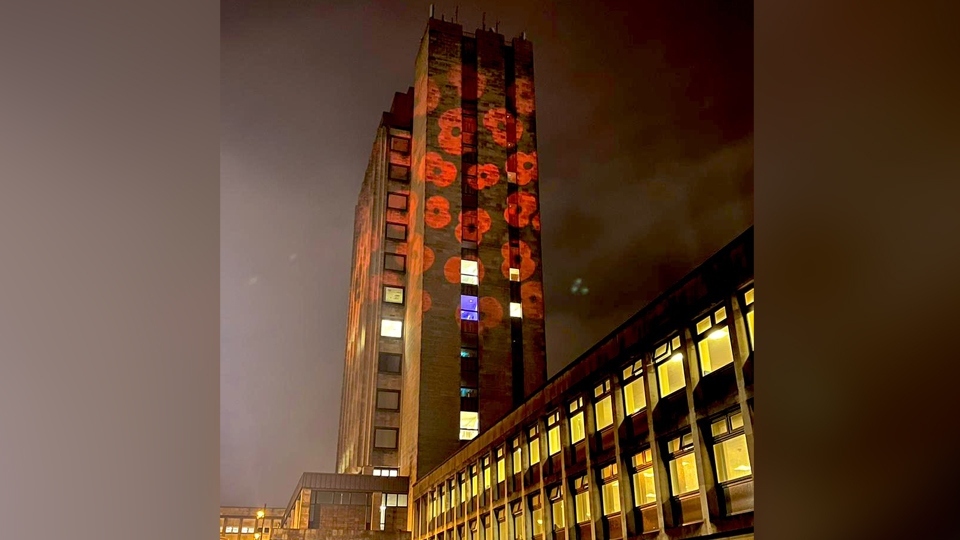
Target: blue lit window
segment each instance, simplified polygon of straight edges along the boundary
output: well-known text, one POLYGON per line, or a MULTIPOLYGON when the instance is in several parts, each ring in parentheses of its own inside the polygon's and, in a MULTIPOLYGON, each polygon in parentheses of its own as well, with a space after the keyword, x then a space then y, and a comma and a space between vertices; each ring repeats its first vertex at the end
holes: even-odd
POLYGON ((479 320, 478 309, 477 310, 478 302, 478 298, 475 296, 465 295, 461 295, 461 320, 477 321, 479 320))
POLYGON ((461 387, 461 397, 466 398, 477 398, 478 392, 476 388, 461 387))

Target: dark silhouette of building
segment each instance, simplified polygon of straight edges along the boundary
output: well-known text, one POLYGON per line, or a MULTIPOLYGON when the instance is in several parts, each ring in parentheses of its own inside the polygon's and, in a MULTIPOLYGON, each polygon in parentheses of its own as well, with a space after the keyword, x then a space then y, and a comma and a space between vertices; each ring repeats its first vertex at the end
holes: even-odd
POLYGON ((499 33, 481 28, 469 35, 458 24, 430 19, 415 64, 415 87, 395 95, 390 111, 382 116, 356 209, 354 251, 337 464, 338 472, 416 477, 433 468, 521 403, 546 381, 532 47, 523 37, 507 42, 499 33))

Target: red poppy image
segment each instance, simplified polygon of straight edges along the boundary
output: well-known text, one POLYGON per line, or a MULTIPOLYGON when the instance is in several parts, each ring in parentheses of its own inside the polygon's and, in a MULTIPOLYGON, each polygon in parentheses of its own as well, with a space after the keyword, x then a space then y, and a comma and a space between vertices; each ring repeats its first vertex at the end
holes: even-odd
POLYGON ((502 244, 501 253, 504 260, 501 267, 502 274, 508 279, 510 278, 509 272, 510 268, 514 268, 519 269, 519 277, 521 281, 525 280, 532 276, 536 268, 536 263, 532 258, 532 251, 527 243, 518 240, 518 247, 511 249, 509 243, 502 244))
POLYGON ((514 88, 515 105, 518 113, 524 115, 529 115, 533 113, 535 109, 535 98, 533 85, 529 78, 519 78, 515 81, 514 88))
POLYGON ((458 98, 463 96, 463 87, 462 82, 464 74, 469 78, 475 78, 476 82, 476 97, 478 98, 484 94, 486 83, 486 77, 476 72, 476 69, 472 66, 466 66, 456 65, 447 73, 447 83, 456 88, 458 98))
POLYGON ((438 137, 438 144, 447 153, 453 155, 461 155, 462 115, 461 108, 457 107, 449 110, 443 113, 438 119, 438 124, 441 131, 438 137))
POLYGON ((427 226, 436 229, 441 229, 448 225, 452 219, 450 212, 450 204, 447 199, 440 195, 436 195, 427 199, 425 206, 424 220, 427 226))
POLYGON ((492 186, 498 183, 500 178, 500 170, 495 164, 484 164, 482 165, 470 165, 467 171, 467 182, 470 187, 479 190, 492 186))
POLYGON ((543 319, 544 311, 542 284, 539 282, 532 281, 521 284, 521 300, 524 317, 539 320, 543 319))
MULTIPOLYGON (((457 284, 461 283, 461 258, 458 256, 452 256, 444 265, 444 275, 448 282, 457 284)), ((482 282, 485 271, 482 262, 477 261, 478 271, 478 282, 482 282)))
POLYGON ((456 165, 443 159, 439 153, 429 151, 426 155, 426 180, 440 187, 446 187, 452 184, 456 180, 457 174, 457 170, 456 165))
MULTIPOLYGON (((489 109, 483 118, 483 125, 491 134, 494 141, 499 145, 505 147, 508 145, 508 135, 507 131, 508 117, 508 113, 504 107, 489 109)), ((519 140, 522 136, 523 132, 523 126, 521 122, 515 121, 515 127, 516 133, 513 141, 519 140)))
POLYGON ((523 186, 538 179, 538 168, 536 152, 526 153, 517 151, 516 155, 517 163, 517 184, 523 186))
POLYGON ((428 291, 424 290, 422 300, 422 312, 428 312, 432 306, 432 300, 430 295, 428 291))
POLYGON ((483 234, 490 230, 492 225, 492 221, 488 213, 483 208, 478 208, 476 211, 470 210, 460 213, 458 220, 458 224, 455 230, 455 235, 459 243, 464 239, 481 243, 483 234))
POLYGON ((540 214, 538 213, 531 221, 532 226, 535 230, 540 231, 541 229, 540 218, 540 214))
POLYGON ((504 211, 504 218, 511 226, 520 228, 528 225, 536 212, 538 204, 536 198, 533 194, 526 192, 518 192, 508 195, 507 200, 508 207, 504 211))
POLYGON ((435 259, 435 255, 433 250, 429 246, 424 246, 423 259, 423 272, 425 272, 431 268, 433 264, 435 259))
POLYGON ((479 300, 480 324, 479 325, 481 329, 491 329, 500 325, 503 318, 503 308, 497 299, 491 297, 481 297, 479 300))

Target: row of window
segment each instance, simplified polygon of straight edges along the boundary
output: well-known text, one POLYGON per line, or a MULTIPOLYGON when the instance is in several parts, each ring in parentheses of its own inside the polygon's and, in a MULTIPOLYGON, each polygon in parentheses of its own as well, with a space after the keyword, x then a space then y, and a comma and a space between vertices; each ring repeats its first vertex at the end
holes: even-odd
MULTIPOLYGON (((723 483, 741 479, 752 474, 743 427, 742 415, 738 410, 711 422, 712 457, 718 482, 723 483)), ((702 373, 706 375, 733 362, 726 308, 721 306, 696 321, 697 347, 702 373)), ((676 496, 699 490, 699 482, 691 432, 669 440, 664 450, 665 465, 669 475, 671 495, 676 496)), ((666 396, 685 387, 682 341, 678 334, 655 347, 654 364, 661 396, 666 396)), ((636 359, 622 369, 621 388, 626 415, 633 415, 647 408, 642 359, 636 359)), ((656 500, 654 485, 651 450, 647 449, 630 459, 636 506, 648 505, 656 500)), ((594 420, 597 433, 610 428, 614 423, 612 382, 608 378, 594 388, 594 420)), ((584 397, 579 396, 567 405, 570 446, 585 440, 584 397)), ((561 451, 560 412, 555 410, 545 418, 548 456, 554 456, 561 451)), ((754 290, 750 288, 741 294, 744 317, 751 350, 754 342, 754 290)), ((540 464, 540 448, 538 426, 528 428, 526 445, 530 464, 540 464)), ((508 443, 513 453, 513 473, 522 471, 522 445, 519 436, 508 443)), ((505 481, 505 446, 494 449, 498 484, 505 481)), ((473 489, 463 494, 466 500, 476 495, 477 465, 468 467, 470 482, 466 483, 466 473, 460 473, 463 486, 470 485, 473 489)), ((479 464, 485 490, 490 488, 489 457, 484 457, 479 464)), ((441 496, 431 504, 431 516, 439 515, 440 508, 444 508, 442 486, 437 489, 441 496)), ((603 491, 618 494, 619 484, 614 475, 603 491)), ((611 502, 604 508, 619 510, 619 503, 604 495, 611 502)))

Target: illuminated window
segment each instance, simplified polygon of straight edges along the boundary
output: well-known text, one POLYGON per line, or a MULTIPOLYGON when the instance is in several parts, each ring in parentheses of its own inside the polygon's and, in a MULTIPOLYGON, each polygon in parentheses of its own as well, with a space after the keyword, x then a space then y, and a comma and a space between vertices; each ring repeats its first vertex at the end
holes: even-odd
POLYGON ((681 340, 679 336, 674 336, 673 338, 657 347, 654 356, 654 362, 656 366, 658 382, 661 397, 666 396, 685 387, 685 378, 683 370, 683 354, 681 350, 681 340))
POLYGON ((225 532, 235 534, 240 532, 240 518, 226 518, 225 532))
POLYGON ((477 466, 473 464, 470 468, 470 474, 471 496, 475 496, 479 493, 478 490, 478 483, 477 466))
POLYGON ((718 482, 727 482, 750 476, 752 472, 746 438, 744 432, 742 412, 738 409, 721 418, 714 420, 711 424, 711 433, 713 440, 713 452, 718 482))
POLYGON ((560 438, 560 429, 559 412, 553 412, 547 419, 547 432, 548 454, 549 456, 553 456, 559 453, 561 449, 560 438))
POLYGON ((575 507, 575 516, 577 524, 590 522, 591 516, 589 494, 589 484, 586 476, 582 476, 574 480, 573 489, 575 495, 574 499, 575 507))
POLYGON ((514 281, 519 282, 520 280, 520 270, 517 268, 510 268, 509 271, 509 277, 510 281, 514 281))
POLYGON ((597 432, 613 425, 612 398, 610 394, 611 388, 611 384, 609 380, 596 387, 594 393, 597 400, 594 405, 595 407, 595 418, 597 432))
POLYGON ((618 472, 618 465, 614 463, 601 468, 601 487, 602 509, 604 516, 609 516, 621 512, 618 472))
POLYGON ((631 460, 632 470, 632 479, 635 505, 638 507, 656 502, 656 494, 651 450, 648 448, 633 456, 631 460))
POLYGON ((384 256, 384 269, 394 271, 405 272, 405 256, 403 255, 392 253, 386 253, 384 256))
POLYGON ((241 534, 250 534, 254 533, 254 528, 255 528, 253 519, 243 519, 242 524, 240 530, 241 534))
POLYGON ((388 239, 400 241, 405 241, 407 236, 407 229, 406 225, 402 224, 392 223, 386 223, 386 236, 388 239))
POLYGON ((392 338, 402 338, 402 334, 403 322, 398 320, 384 319, 381 322, 381 336, 392 338))
POLYGON ((522 459, 522 448, 521 443, 519 437, 511 443, 513 449, 512 454, 512 462, 513 474, 519 474, 523 470, 522 459))
POLYGON ((532 532, 534 537, 539 537, 543 535, 544 530, 541 498, 539 494, 535 494, 529 498, 529 506, 531 514, 532 532))
POLYGON ((402 356, 399 354, 381 352, 379 355, 379 371, 383 373, 401 373, 402 356))
POLYGON ((220 533, 223 533, 224 531, 224 518, 220 518, 220 525, 219 530, 220 528, 220 533))
POLYGON ((523 540, 523 532, 522 505, 518 502, 511 505, 512 521, 514 536, 514 540, 523 540))
POLYGON ((460 487, 459 487, 462 499, 465 502, 471 498, 471 493, 469 489, 468 481, 468 477, 466 473, 462 472, 458 474, 460 482, 460 487))
POLYGON ((404 300, 404 287, 384 286, 383 292, 384 296, 384 301, 388 303, 399 304, 403 304, 404 300))
POLYGON ((375 434, 374 447, 384 449, 393 449, 397 448, 398 430, 395 428, 375 428, 375 434))
POLYGON ((449 484, 450 500, 450 509, 454 509, 459 501, 459 496, 458 492, 456 488, 456 484, 455 480, 451 480, 449 484))
POLYGON ((373 468, 373 476, 395 477, 399 476, 399 469, 395 468, 373 468))
POLYGON ((585 438, 585 433, 583 413, 583 399, 582 397, 569 404, 570 420, 569 419, 571 444, 575 444, 581 441, 585 438))
POLYGON ((521 303, 515 302, 510 302, 510 316, 516 318, 522 318, 522 307, 521 303))
POLYGON ((492 530, 492 522, 489 514, 486 514, 480 517, 483 528, 483 540, 494 540, 492 530))
POLYGON ((627 366, 623 371, 623 388, 625 411, 627 415, 632 415, 644 409, 646 405, 644 382, 642 366, 642 360, 638 359, 632 364, 627 366))
POLYGON ((390 192, 387 196, 387 206, 389 209, 400 210, 406 210, 408 206, 408 196, 405 194, 390 192))
POLYGON ((677 496, 700 490, 697 467, 693 451, 693 441, 691 432, 686 434, 668 441, 667 448, 667 467, 669 471, 671 494, 677 496))
POLYGON ((399 410, 400 406, 400 394, 398 391, 388 390, 381 390, 377 389, 376 405, 377 409, 388 410, 399 410))
POLYGON ((480 540, 478 534, 478 523, 476 519, 470 521, 468 526, 469 528, 469 540, 480 540))
POLYGON ((471 440, 477 436, 479 432, 479 416, 478 412, 464 411, 460 411, 460 423, 459 440, 471 440))
POLYGON ((465 295, 461 295, 461 302, 460 311, 462 320, 475 321, 479 321, 478 306, 478 300, 477 296, 465 295))
POLYGON ((550 500, 551 513, 551 517, 553 525, 553 530, 559 530, 565 528, 565 523, 564 504, 562 494, 562 486, 559 485, 548 489, 547 493, 550 500))
POLYGON ((726 309, 721 307, 699 321, 696 325, 698 352, 702 374, 705 375, 733 362, 732 346, 727 324, 726 309))
POLYGON ((752 287, 743 293, 743 302, 745 315, 749 337, 750 347, 754 351, 754 288, 752 287))
POLYGON ((496 519, 498 523, 498 540, 508 540, 507 522, 506 519, 505 510, 501 508, 495 511, 496 519))
POLYGON ((410 139, 397 137, 390 137, 390 150, 398 152, 405 154, 410 152, 410 139))
POLYGON ((499 484, 505 481, 505 450, 502 446, 496 449, 496 457, 497 479, 497 483, 499 484))
POLYGON ((528 431, 528 455, 531 468, 535 464, 540 464, 540 446, 538 434, 538 426, 533 426, 528 431))
POLYGON ((409 167, 396 164, 389 164, 389 175, 390 179, 405 182, 409 182, 409 167))
POLYGON ((482 461, 481 467, 483 479, 483 487, 485 491, 490 489, 491 485, 489 457, 484 457, 482 461))
POLYGON ((479 271, 478 262, 475 260, 469 260, 461 259, 461 283, 473 285, 478 285, 479 282, 478 277, 479 271))

